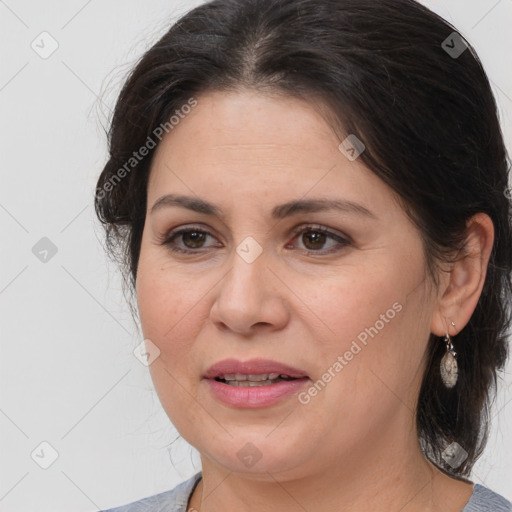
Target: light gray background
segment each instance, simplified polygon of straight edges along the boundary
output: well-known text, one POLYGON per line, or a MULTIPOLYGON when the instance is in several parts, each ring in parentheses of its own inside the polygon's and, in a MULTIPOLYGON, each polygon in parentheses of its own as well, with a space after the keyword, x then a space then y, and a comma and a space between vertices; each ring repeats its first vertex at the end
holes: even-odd
MULTIPOLYGON (((0 410, 1 436, 0 511, 92 511, 128 502, 172 487, 200 469, 197 452, 179 439, 160 406, 147 370, 131 353, 140 340, 121 293, 120 279, 114 266, 108 263, 100 243, 102 233, 95 220, 92 204, 95 181, 107 157, 103 128, 124 75, 139 56, 165 31, 174 18, 199 2, 153 0, 145 3, 132 0, 0 1, 1 52, 0 87, 1 164, 0 215, 3 239, 1 255, 0 294, 2 313, 1 395, 0 410), (58 253, 42 263, 31 250, 42 237, 49 237, 58 253), (45 30, 58 42, 58 49, 45 60, 30 47, 34 39, 41 52, 50 50, 51 41, 38 36, 45 30), (49 469, 42 469, 30 456, 42 463, 50 461, 51 450, 40 443, 49 442, 59 454, 49 469)), ((512 0, 424 0, 425 4, 453 23, 476 48, 491 79, 500 108, 506 140, 511 141, 512 129, 512 0)), ((488 448, 474 471, 473 478, 512 499, 512 364, 498 396, 488 448)))

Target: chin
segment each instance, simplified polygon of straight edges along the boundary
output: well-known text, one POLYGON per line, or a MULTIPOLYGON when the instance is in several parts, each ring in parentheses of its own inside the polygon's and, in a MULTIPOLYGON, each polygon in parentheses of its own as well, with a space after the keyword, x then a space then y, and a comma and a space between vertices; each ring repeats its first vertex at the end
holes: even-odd
POLYGON ((206 458, 215 464, 223 467, 228 471, 250 475, 259 480, 269 480, 269 474, 284 473, 280 476, 298 477, 299 468, 304 464, 311 465, 311 457, 304 449, 300 442, 289 437, 286 442, 278 437, 272 440, 272 435, 267 437, 269 431, 267 427, 264 434, 250 436, 233 434, 233 438, 227 435, 222 439, 215 439, 215 445, 206 446, 204 442, 193 444, 200 453, 202 458, 206 458))

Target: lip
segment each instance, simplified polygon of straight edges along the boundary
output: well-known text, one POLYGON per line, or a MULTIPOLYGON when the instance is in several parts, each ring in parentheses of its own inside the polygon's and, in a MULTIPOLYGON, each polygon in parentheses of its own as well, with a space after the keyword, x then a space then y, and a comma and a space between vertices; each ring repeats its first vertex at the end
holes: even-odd
POLYGON ((213 379, 222 375, 239 373, 244 374, 256 374, 275 373, 284 374, 298 379, 307 376, 306 372, 282 363, 266 359, 253 359, 246 361, 242 361, 234 359, 226 359, 213 364, 205 373, 204 378, 213 379))
POLYGON ((253 359, 245 362, 234 359, 226 359, 212 365, 206 372, 204 377, 213 395, 220 401, 228 405, 239 408, 258 408, 271 406, 298 392, 311 381, 304 371, 279 362, 263 359, 253 359), (285 374, 297 380, 283 381, 268 385, 248 387, 236 387, 214 379, 224 374, 236 374, 234 373, 249 374, 255 374, 274 373, 285 374))

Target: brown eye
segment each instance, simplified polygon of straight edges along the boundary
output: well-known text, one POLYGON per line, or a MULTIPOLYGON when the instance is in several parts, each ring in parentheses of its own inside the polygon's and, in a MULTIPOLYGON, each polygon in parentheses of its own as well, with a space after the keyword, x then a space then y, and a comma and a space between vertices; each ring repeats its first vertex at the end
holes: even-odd
POLYGON ((201 249, 208 249, 215 246, 219 247, 219 244, 211 243, 211 241, 215 242, 215 238, 208 232, 198 228, 192 227, 177 230, 170 233, 161 243, 172 251, 179 253, 193 253, 195 252, 199 254, 201 249), (208 246, 209 237, 211 240, 208 246))
POLYGON ((201 247, 205 240, 207 235, 206 233, 201 231, 190 230, 181 234, 182 240, 185 246, 192 249, 196 249, 201 247))
MULTIPOLYGON (((352 243, 350 238, 346 236, 332 232, 328 229, 321 226, 307 226, 296 230, 295 233, 294 244, 291 246, 298 244, 298 248, 303 250, 311 254, 316 253, 319 255, 340 251, 352 243)), ((293 248, 288 245, 287 248, 293 248)))
POLYGON ((302 233, 302 240, 305 247, 309 250, 316 250, 321 249, 326 242, 327 238, 326 234, 320 232, 311 231, 302 233))

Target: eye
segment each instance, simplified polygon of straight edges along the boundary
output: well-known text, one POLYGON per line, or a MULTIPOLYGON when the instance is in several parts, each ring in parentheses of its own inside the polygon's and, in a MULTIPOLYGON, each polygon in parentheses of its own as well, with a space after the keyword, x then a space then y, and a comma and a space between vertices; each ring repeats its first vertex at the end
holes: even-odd
MULTIPOLYGON (((197 250, 211 247, 204 244, 209 237, 213 239, 212 235, 203 229, 192 226, 191 226, 170 232, 160 244, 164 245, 174 252, 189 253, 199 252, 197 250)), ((213 244, 213 246, 218 246, 218 244, 213 244)))
MULTIPOLYGON (((349 238, 333 232, 322 226, 314 225, 316 226, 307 226, 294 230, 293 236, 293 240, 298 240, 303 247, 298 247, 309 253, 330 253, 339 251, 352 243, 349 238)), ((199 227, 191 226, 171 231, 160 243, 174 252, 183 253, 199 253, 201 249, 207 249, 213 247, 221 247, 222 245, 218 242, 208 245, 206 243, 209 238, 215 240, 213 236, 207 231, 199 227)), ((290 243, 285 248, 290 249, 290 243)))
POLYGON ((298 240, 304 247, 298 247, 310 253, 317 252, 329 253, 338 251, 350 244, 350 239, 335 233, 322 226, 306 226, 295 231, 294 236, 294 240, 298 240))

